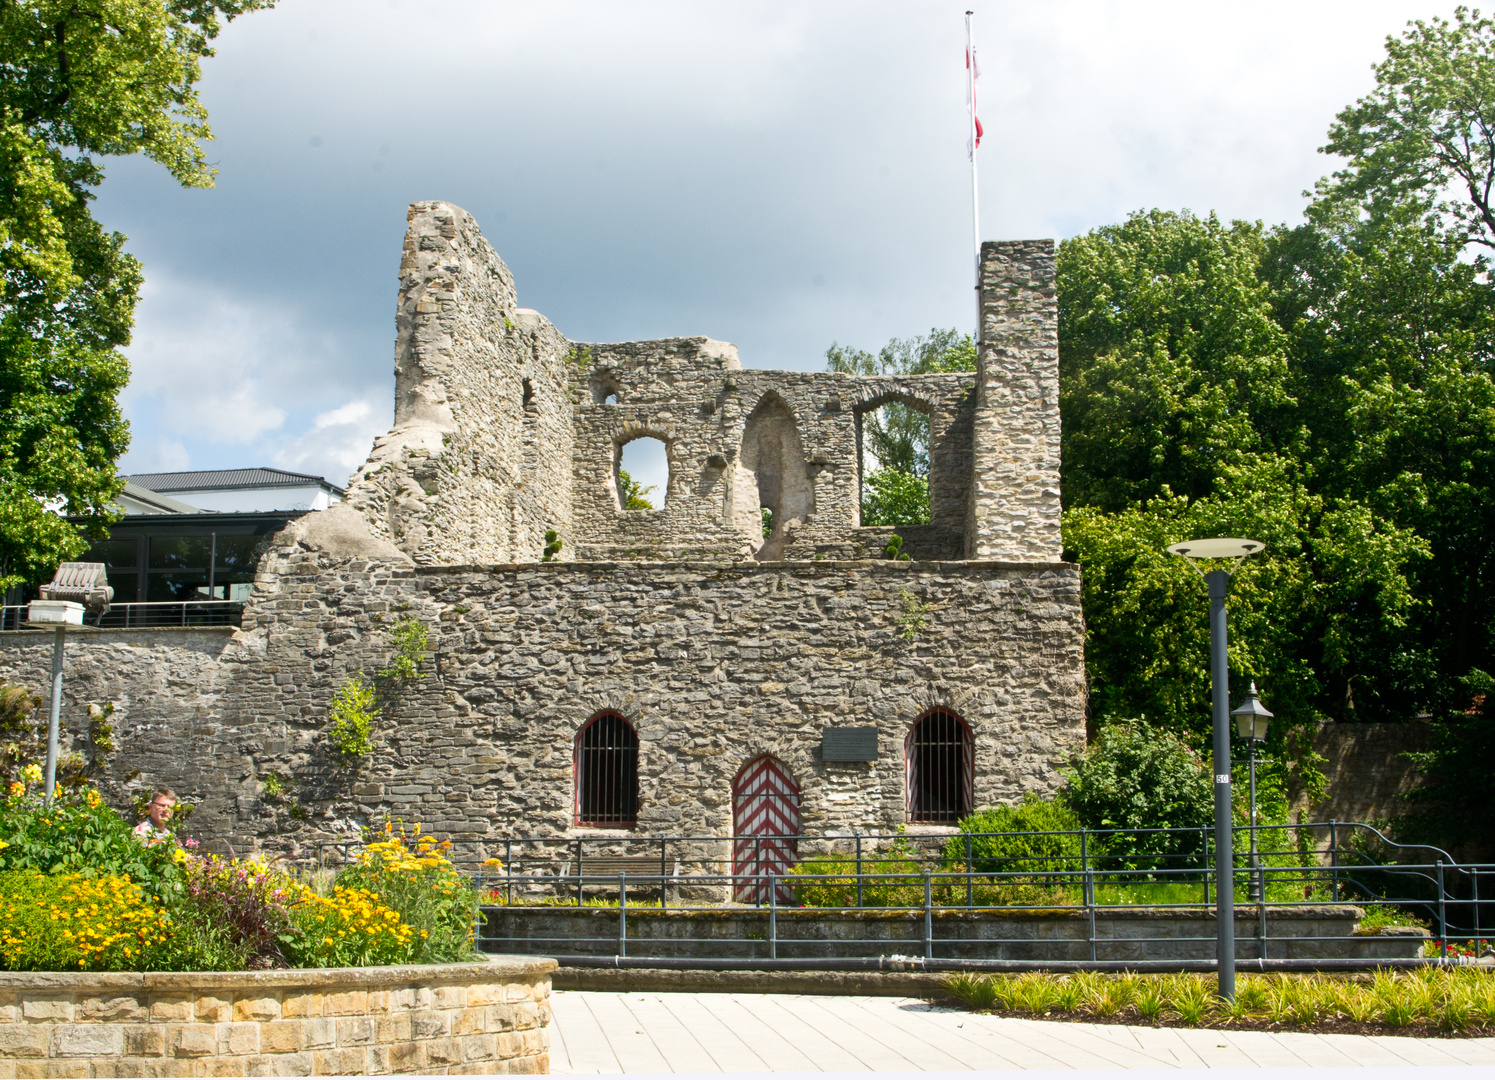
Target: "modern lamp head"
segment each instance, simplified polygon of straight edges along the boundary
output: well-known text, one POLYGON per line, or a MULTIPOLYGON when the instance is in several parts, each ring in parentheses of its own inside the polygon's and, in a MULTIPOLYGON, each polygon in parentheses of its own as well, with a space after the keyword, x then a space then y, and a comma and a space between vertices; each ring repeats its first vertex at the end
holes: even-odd
POLYGON ((1244 702, 1230 713, 1236 718, 1237 732, 1240 737, 1255 742, 1261 742, 1266 740, 1269 722, 1274 714, 1267 710, 1258 699, 1256 687, 1253 679, 1244 702))
POLYGON ((1264 545, 1258 541, 1240 538, 1210 538, 1171 544, 1166 549, 1169 553, 1183 556, 1191 560, 1229 558, 1242 559, 1261 550, 1264 545))

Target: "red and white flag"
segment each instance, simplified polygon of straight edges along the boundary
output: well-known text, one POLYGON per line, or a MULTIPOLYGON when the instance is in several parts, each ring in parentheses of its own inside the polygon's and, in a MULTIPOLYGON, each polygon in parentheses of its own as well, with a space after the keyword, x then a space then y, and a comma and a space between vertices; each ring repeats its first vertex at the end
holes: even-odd
POLYGON ((970 133, 968 137, 968 153, 974 161, 974 151, 980 146, 983 130, 977 111, 976 89, 980 74, 979 62, 974 45, 969 45, 966 51, 966 66, 968 70, 968 107, 970 118, 970 133))

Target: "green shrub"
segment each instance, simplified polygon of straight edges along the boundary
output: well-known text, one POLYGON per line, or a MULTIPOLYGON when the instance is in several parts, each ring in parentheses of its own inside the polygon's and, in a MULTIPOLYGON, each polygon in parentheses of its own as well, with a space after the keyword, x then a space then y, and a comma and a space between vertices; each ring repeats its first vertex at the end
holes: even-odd
POLYGON ((363 889, 335 886, 331 896, 322 896, 303 886, 296 889, 296 899, 289 912, 296 932, 283 941, 284 952, 296 967, 345 967, 407 964, 414 961, 412 946, 413 933, 396 912, 375 894, 363 889))
POLYGON ((970 838, 971 871, 978 873, 1050 874, 1081 870, 1081 841, 1078 835, 1042 835, 1081 829, 1081 822, 1072 808, 1054 799, 1043 799, 1029 792, 1018 805, 987 808, 959 821, 960 833, 948 839, 942 853, 945 869, 966 870, 968 835, 993 833, 1014 835, 975 835, 970 838))
POLYGON ((395 625, 389 632, 390 641, 395 647, 395 652, 388 667, 377 672, 381 677, 408 682, 425 678, 419 669, 429 644, 429 630, 424 622, 414 617, 407 617, 395 625))
POLYGON ((1134 722, 1110 724, 1067 772, 1068 785, 1061 796, 1086 829, 1116 830, 1105 835, 1103 865, 1109 869, 1149 871, 1197 867, 1203 844, 1203 832, 1153 833, 1130 830, 1173 828, 1199 830, 1214 824, 1213 783, 1210 770, 1197 753, 1173 733, 1134 722))
POLYGON ((330 725, 328 735, 332 744, 344 758, 353 758, 368 754, 372 748, 372 727, 380 711, 376 704, 375 690, 360 674, 344 680, 335 693, 329 712, 330 725))
POLYGON ((158 967, 159 957, 172 935, 171 920, 162 906, 152 903, 137 883, 120 874, 45 873, 34 869, 0 871, 0 968, 11 971, 101 971, 146 970, 158 967))

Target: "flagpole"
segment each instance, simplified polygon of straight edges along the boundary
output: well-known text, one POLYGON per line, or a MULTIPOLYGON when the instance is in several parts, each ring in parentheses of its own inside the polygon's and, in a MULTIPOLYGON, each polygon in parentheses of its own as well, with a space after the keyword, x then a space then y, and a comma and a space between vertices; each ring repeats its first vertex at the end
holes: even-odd
POLYGON ((973 33, 973 11, 967 10, 965 14, 968 41, 967 48, 968 92, 968 128, 971 169, 973 243, 975 268, 976 336, 977 344, 982 340, 981 323, 981 244, 979 218, 979 193, 977 173, 976 152, 978 136, 977 131, 976 81, 977 67, 973 33))

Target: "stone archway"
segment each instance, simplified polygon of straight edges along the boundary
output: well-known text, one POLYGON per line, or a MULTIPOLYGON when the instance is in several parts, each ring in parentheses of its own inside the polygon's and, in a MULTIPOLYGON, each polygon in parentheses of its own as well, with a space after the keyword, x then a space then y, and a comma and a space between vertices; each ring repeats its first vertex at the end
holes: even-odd
POLYGON ((734 472, 732 494, 732 523, 745 537, 756 559, 763 561, 780 559, 788 532, 806 521, 814 509, 814 490, 806 469, 803 445, 792 410, 777 393, 766 393, 747 419, 734 472), (763 535, 762 509, 772 513, 772 532, 766 539, 763 535))

